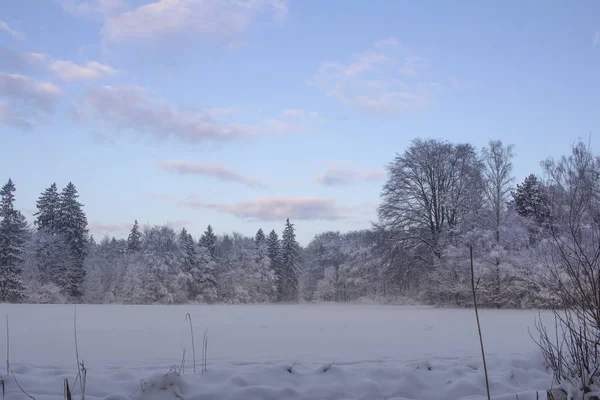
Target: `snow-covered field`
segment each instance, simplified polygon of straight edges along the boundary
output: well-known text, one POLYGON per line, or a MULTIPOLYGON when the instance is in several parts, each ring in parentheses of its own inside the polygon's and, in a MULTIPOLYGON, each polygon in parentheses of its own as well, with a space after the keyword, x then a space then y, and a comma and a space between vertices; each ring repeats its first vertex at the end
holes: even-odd
MULTIPOLYGON (((405 400, 410 399, 484 399, 485 384, 473 311, 419 307, 360 305, 275 305, 199 306, 77 306, 77 320, 80 357, 88 368, 86 399, 167 399, 206 400, 379 399, 405 400), (208 328, 208 371, 203 375, 193 373, 190 331, 184 315, 189 312, 194 323, 197 363, 199 372, 202 335, 208 328), (181 363, 182 348, 186 348, 186 366, 183 375, 168 374, 171 367, 181 363)), ((77 372, 73 334, 73 306, 55 305, 0 305, 0 312, 7 313, 10 323, 10 360, 15 376, 25 391, 37 399, 63 399, 63 378, 68 378, 72 385, 77 372)), ((550 377, 527 330, 532 324, 537 311, 481 310, 481 319, 494 398, 499 399, 535 399, 535 391, 549 388, 550 377)), ((26 399, 10 376, 0 367, 6 386, 6 399, 26 399)), ((5 358, 5 332, 0 328, 0 366, 5 358)))

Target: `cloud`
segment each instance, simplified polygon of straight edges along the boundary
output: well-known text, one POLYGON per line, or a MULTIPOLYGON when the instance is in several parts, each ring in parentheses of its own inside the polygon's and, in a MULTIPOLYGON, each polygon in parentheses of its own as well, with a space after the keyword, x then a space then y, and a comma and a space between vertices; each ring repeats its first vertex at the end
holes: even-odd
POLYGON ((308 117, 313 119, 318 118, 319 118, 319 114, 316 112, 307 112, 306 110, 300 109, 285 109, 283 112, 283 116, 287 118, 296 118, 298 119, 308 117))
POLYGON ((199 163, 184 161, 168 161, 158 165, 159 168, 165 170, 175 172, 181 175, 196 175, 212 177, 222 181, 241 183, 247 186, 254 188, 263 186, 262 182, 256 178, 250 177, 220 164, 215 164, 199 163))
POLYGON ((61 80, 66 81, 96 80, 104 76, 114 75, 118 72, 111 67, 95 61, 89 61, 82 65, 75 64, 71 61, 61 60, 54 60, 42 53, 27 52, 21 53, 2 46, 0 46, 0 70, 9 71, 23 74, 28 73, 37 73, 49 70, 61 80))
POLYGON ((112 75, 116 74, 116 70, 106 65, 97 62, 91 61, 86 62, 84 65, 78 65, 70 61, 57 60, 51 63, 49 69, 54 72, 56 76, 62 80, 69 81, 96 80, 106 75, 112 75))
POLYGON ((105 235, 109 234, 113 235, 126 232, 132 229, 133 223, 117 223, 115 224, 99 222, 100 221, 90 221, 87 227, 89 231, 93 233, 105 235))
POLYGON ((361 171, 353 168, 341 167, 327 168, 323 173, 318 174, 316 178, 319 183, 326 186, 342 186, 356 184, 362 182, 367 182, 381 179, 385 174, 384 170, 361 171))
POLYGON ((36 108, 47 112, 52 111, 57 100, 62 94, 61 89, 51 83, 47 82, 38 81, 34 79, 23 75, 0 73, 0 97, 5 97, 22 101, 36 108))
POLYGON ((240 218, 255 221, 280 221, 288 218, 296 220, 341 220, 346 218, 342 214, 343 208, 337 205, 335 201, 327 199, 308 197, 289 198, 275 197, 265 197, 254 200, 244 201, 233 204, 218 204, 192 200, 188 200, 181 203, 192 208, 206 208, 213 209, 217 211, 232 214, 240 218))
POLYGON ((18 116, 19 112, 11 107, 11 106, 0 100, 0 124, 11 126, 19 129, 29 131, 33 129, 33 124, 25 119, 18 116))
POLYGON ((0 19, 0 32, 4 32, 9 34, 14 37, 21 40, 25 39, 25 35, 22 33, 10 28, 8 24, 0 19))
POLYGON ((125 10, 127 7, 126 3, 122 0, 57 0, 65 10, 71 14, 77 16, 101 17, 125 10))
POLYGON ((0 70, 7 72, 7 71, 19 73, 30 73, 37 72, 45 67, 47 58, 44 54, 31 52, 25 53, 18 52, 0 45, 0 70))
POLYGON ((600 45, 600 31, 596 31, 595 34, 593 41, 593 45, 600 45))
POLYGON ((304 110, 296 109, 287 109, 283 111, 283 115, 287 117, 303 117, 305 116, 305 112, 304 110))
POLYGON ((0 123, 20 129, 25 130, 31 130, 38 121, 41 113, 48 114, 53 112, 55 104, 62 94, 60 88, 48 82, 38 81, 25 75, 0 73, 0 123))
POLYGON ((237 36, 247 30, 252 21, 260 15, 266 13, 277 19, 283 18, 287 12, 287 2, 283 0, 157 0, 126 11, 112 14, 106 17, 102 33, 103 37, 109 41, 119 41, 131 39, 148 39, 177 34, 193 34, 203 37, 232 41, 237 36))
MULTIPOLYGON (((117 236, 122 237, 126 236, 133 226, 133 222, 115 223, 105 223, 98 221, 90 221, 87 227, 90 232, 98 236, 117 236)), ((174 220, 165 222, 165 224, 176 230, 193 225, 189 220, 174 220)), ((139 221, 142 231, 150 228, 154 225, 148 222, 144 223, 139 221)))
POLYGON ((349 62, 323 62, 316 74, 310 79, 308 83, 323 90, 327 96, 332 97, 346 105, 363 111, 377 113, 401 113, 415 110, 427 106, 431 89, 438 85, 419 77, 426 70, 427 62, 423 57, 407 53, 399 44, 395 38, 388 38, 374 43, 371 49, 355 54, 349 62))
POLYGON ((277 120, 267 119, 255 125, 251 125, 225 122, 216 118, 223 115, 223 108, 216 109, 184 110, 163 100, 154 98, 150 92, 143 88, 134 86, 105 86, 101 88, 88 91, 83 100, 83 107, 78 110, 79 118, 85 120, 96 120, 105 124, 110 124, 158 139, 173 139, 188 143, 197 143, 205 141, 228 141, 255 138, 260 136, 299 131, 300 126, 277 120))
POLYGON ((415 76, 422 69, 426 66, 426 61, 423 57, 410 55, 405 57, 404 58, 404 65, 398 70, 402 75, 409 76, 415 76))

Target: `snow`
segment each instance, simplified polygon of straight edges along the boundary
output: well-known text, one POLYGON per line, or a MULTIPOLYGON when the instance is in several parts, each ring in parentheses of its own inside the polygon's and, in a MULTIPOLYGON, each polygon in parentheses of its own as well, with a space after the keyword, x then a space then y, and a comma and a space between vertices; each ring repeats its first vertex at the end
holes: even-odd
MULTIPOLYGON (((473 310, 371 305, 214 305, 158 306, 79 305, 77 309, 79 354, 88 369, 86 399, 192 399, 199 400, 244 399, 286 400, 299 399, 392 399, 396 400, 421 399, 473 400, 485 398, 485 383, 473 310), (195 336, 197 367, 199 373, 202 336, 208 329, 208 371, 203 375, 193 373, 190 331, 184 315, 189 312, 192 318, 195 336), (170 370, 173 365, 180 366, 183 348, 186 348, 186 367, 181 376, 170 370)), ((73 306, 57 305, 0 305, 0 311, 8 315, 10 323, 10 361, 14 373, 20 385, 36 399, 63 399, 63 380, 67 377, 77 399, 79 390, 73 382, 77 373, 73 335, 73 306)), ((552 381, 528 332, 538 311, 481 310, 480 314, 491 381, 491 388, 494 399, 535 399, 537 389, 541 399, 552 381)), ((5 375, 7 399, 25 399, 12 378, 5 375)), ((1 333, 0 360, 5 360, 5 334, 1 333)), ((542 317, 551 320, 550 313, 542 312, 542 317)))

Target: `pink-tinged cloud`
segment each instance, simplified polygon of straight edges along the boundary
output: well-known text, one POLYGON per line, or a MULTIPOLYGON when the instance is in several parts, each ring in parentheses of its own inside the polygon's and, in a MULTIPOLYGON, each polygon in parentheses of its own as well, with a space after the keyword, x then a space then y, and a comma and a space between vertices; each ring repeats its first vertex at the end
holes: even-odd
MULTIPOLYGON (((91 234, 99 236, 115 236, 124 237, 132 228, 134 223, 133 220, 131 222, 117 223, 105 223, 98 221, 89 221, 87 228, 91 234)), ((185 227, 189 227, 192 223, 188 220, 174 220, 164 222, 164 224, 170 226, 174 229, 178 230, 185 227)), ((138 221, 142 230, 149 229, 156 224, 139 220, 138 221)))
POLYGON ((253 125, 228 122, 219 117, 226 115, 223 108, 207 108, 196 110, 189 110, 183 109, 162 99, 154 97, 151 92, 142 87, 132 86, 106 86, 87 92, 83 100, 83 105, 77 112, 78 118, 82 120, 94 120, 105 125, 109 125, 142 135, 148 135, 156 139, 172 139, 188 143, 197 143, 205 141, 229 141, 249 139, 281 133, 296 132, 300 130, 300 126, 277 120, 267 119, 253 125))
POLYGON ((96 80, 106 76, 114 75, 118 72, 111 67, 94 61, 89 61, 82 65, 76 64, 70 61, 58 60, 51 63, 49 67, 60 80, 67 81, 75 81, 96 80))
POLYGON ((12 74, 0 73, 0 97, 4 97, 23 102, 38 109, 45 111, 51 111, 54 105, 63 92, 55 85, 48 82, 38 81, 30 77, 18 74, 12 74))
POLYGON ((25 130, 31 130, 38 124, 48 115, 53 113, 56 104, 62 94, 61 89, 51 83, 47 82, 39 81, 25 75, 15 74, 0 73, 0 124, 11 126, 18 129, 25 130))
POLYGON ((278 197, 263 197, 255 200, 243 201, 233 204, 221 204, 191 200, 183 201, 182 204, 194 208, 204 208, 213 209, 217 211, 232 214, 240 218, 255 221, 280 221, 288 218, 298 220, 341 220, 346 218, 343 214, 343 207, 338 206, 335 201, 328 199, 309 197, 286 198, 278 197))
POLYGON ((255 18, 264 13, 271 15, 276 19, 280 19, 284 17, 287 11, 287 3, 283 0, 157 0, 147 4, 142 4, 135 8, 123 12, 115 13, 107 16, 101 33, 105 39, 113 42, 136 39, 151 39, 180 34, 192 35, 202 38, 214 38, 231 42, 248 28, 255 18))
POLYGON ((120 234, 128 231, 133 227, 133 222, 129 223, 105 223, 97 221, 89 221, 87 229, 93 234, 113 234, 111 235, 120 234))
POLYGON ((327 168, 324 172, 317 175, 317 181, 323 185, 328 186, 342 186, 356 184, 363 182, 368 182, 377 181, 385 176, 385 171, 381 170, 363 171, 351 168, 343 167, 327 168))
POLYGON ((385 113, 398 114, 418 110, 428 105, 431 92, 439 87, 437 83, 428 81, 421 76, 427 66, 427 62, 423 57, 408 53, 405 48, 401 46, 395 38, 388 38, 376 42, 368 49, 362 52, 353 54, 349 60, 343 61, 331 61, 323 62, 314 76, 307 82, 311 85, 320 88, 328 96, 334 98, 344 104, 353 108, 370 113, 385 113))
POLYGON ((186 161, 174 160, 161 163, 157 166, 160 169, 177 173, 181 175, 185 175, 208 176, 223 181, 240 183, 253 188, 261 187, 265 185, 258 179, 254 177, 248 176, 240 172, 221 164, 192 162, 186 161))

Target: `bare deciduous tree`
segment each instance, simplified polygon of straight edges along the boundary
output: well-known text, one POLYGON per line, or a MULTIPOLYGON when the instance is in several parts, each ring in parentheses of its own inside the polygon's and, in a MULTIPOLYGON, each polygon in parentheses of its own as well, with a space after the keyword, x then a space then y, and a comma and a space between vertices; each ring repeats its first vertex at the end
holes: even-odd
POLYGON ((475 207, 480 198, 481 186, 481 164, 472 146, 468 144, 452 144, 444 141, 415 139, 403 155, 398 155, 388 167, 389 176, 382 192, 382 203, 379 208, 381 227, 403 233, 401 240, 414 242, 416 246, 425 245, 427 252, 441 256, 439 244, 441 232, 458 225, 475 207))
POLYGON ((512 160, 514 156, 513 145, 504 146, 502 141, 490 141, 488 147, 482 150, 484 167, 483 173, 484 179, 484 190, 485 198, 492 213, 492 224, 495 231, 496 242, 500 244, 500 228, 502 224, 506 219, 506 205, 510 199, 511 192, 513 188, 512 184, 514 179, 512 175, 512 160))
POLYGON ((540 337, 539 344, 549 365, 553 370, 556 383, 568 385, 573 399, 583 399, 588 392, 600 390, 600 159, 594 157, 584 144, 578 143, 573 149, 572 154, 557 161, 548 160, 543 163, 550 189, 550 217, 547 229, 550 234, 540 254, 540 260, 546 268, 549 283, 554 286, 562 303, 553 308, 556 325, 550 334, 540 319, 536 324, 540 337))

